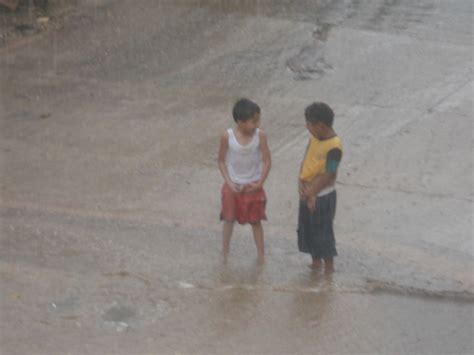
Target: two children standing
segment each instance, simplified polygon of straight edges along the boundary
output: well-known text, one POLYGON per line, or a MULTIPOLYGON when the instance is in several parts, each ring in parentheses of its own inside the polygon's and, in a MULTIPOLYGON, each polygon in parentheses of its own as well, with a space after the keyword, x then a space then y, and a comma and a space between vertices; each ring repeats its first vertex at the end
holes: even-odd
MULTIPOLYGON (((236 124, 234 128, 229 129, 221 136, 218 158, 219 168, 225 181, 222 190, 222 205, 220 217, 223 222, 223 253, 225 260, 228 255, 234 222, 251 225, 257 250, 258 260, 263 261, 264 255, 264 234, 261 221, 266 219, 265 209, 266 197, 263 186, 271 167, 271 157, 265 133, 259 129, 260 119, 260 109, 257 104, 247 99, 241 99, 233 106, 233 117, 236 124)), ((340 139, 332 128, 334 113, 326 103, 313 103, 305 109, 306 127, 311 135, 301 167, 298 182, 300 202, 298 221, 298 247, 301 252, 312 254, 312 268, 321 268, 324 260, 325 271, 331 272, 335 269, 333 259, 337 254, 333 226, 336 207, 336 198, 335 183, 338 166, 342 156, 342 147, 340 139)))

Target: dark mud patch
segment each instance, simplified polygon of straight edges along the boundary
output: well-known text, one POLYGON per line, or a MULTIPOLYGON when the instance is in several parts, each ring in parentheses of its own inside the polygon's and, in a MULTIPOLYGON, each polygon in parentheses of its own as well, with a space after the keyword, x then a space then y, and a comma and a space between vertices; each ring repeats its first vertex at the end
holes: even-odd
POLYGON ((313 33, 313 37, 314 41, 311 45, 305 46, 300 50, 298 54, 287 60, 287 66, 294 74, 294 80, 305 80, 316 79, 328 72, 333 70, 333 66, 326 61, 324 54, 325 44, 329 37, 330 30, 334 26, 331 24, 323 24, 316 27, 313 33))

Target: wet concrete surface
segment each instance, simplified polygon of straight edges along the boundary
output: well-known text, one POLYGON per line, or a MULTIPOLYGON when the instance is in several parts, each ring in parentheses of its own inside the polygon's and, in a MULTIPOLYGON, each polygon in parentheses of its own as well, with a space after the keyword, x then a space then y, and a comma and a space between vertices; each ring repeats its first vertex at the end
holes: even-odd
POLYGON ((197 1, 90 1, 81 1, 63 11, 58 1, 51 27, 34 34, 7 36, 0 49, 1 130, 0 211, 1 352, 7 354, 273 353, 387 353, 466 354, 474 351, 472 203, 472 3, 468 1, 197 1), (222 180, 216 166, 217 142, 222 131, 231 125, 230 107, 241 96, 251 97, 262 106, 263 129, 268 133, 274 166, 267 184, 269 221, 265 225, 267 258, 265 265, 255 264, 255 250, 249 228, 236 228, 229 263, 224 266, 220 259, 219 190, 222 180), (308 136, 304 129, 303 108, 313 100, 325 100, 336 110, 336 130, 343 139, 345 154, 338 180, 338 205, 336 228, 339 256, 336 261, 336 273, 329 277, 308 270, 308 257, 297 253, 295 227, 298 202, 294 183, 308 136))

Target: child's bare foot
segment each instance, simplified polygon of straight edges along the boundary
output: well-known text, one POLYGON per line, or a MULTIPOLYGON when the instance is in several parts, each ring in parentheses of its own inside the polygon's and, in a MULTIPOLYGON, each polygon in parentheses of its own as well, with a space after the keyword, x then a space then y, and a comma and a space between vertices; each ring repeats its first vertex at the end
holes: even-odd
POLYGON ((325 267, 324 272, 326 273, 324 274, 330 275, 328 274, 333 274, 335 270, 333 266, 331 267, 325 267))
POLYGON ((256 263, 257 261, 257 265, 263 265, 265 263, 265 259, 264 255, 258 255, 257 258, 256 263))
POLYGON ((313 270, 319 270, 321 269, 323 265, 321 260, 319 259, 313 259, 313 260, 312 264, 311 264, 307 266, 313 270))

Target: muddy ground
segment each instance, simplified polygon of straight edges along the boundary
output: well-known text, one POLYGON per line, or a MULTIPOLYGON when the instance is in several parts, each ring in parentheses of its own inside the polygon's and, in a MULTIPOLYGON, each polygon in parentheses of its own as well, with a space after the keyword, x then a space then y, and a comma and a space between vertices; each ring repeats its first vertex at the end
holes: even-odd
POLYGON ((318 353, 423 354, 472 354, 474 285, 473 274, 472 2, 467 0, 281 1, 124 1, 87 0, 70 2, 50 1, 50 8, 0 12, 3 25, 0 52, 0 224, 0 349, 2 354, 310 354, 318 353), (267 185, 269 221, 265 223, 266 263, 259 266, 249 227, 235 228, 229 264, 223 265, 219 256, 221 227, 218 220, 222 179, 216 165, 219 135, 232 124, 231 105, 242 95, 257 101, 262 109, 262 127, 267 133, 274 163, 267 185), (295 231, 297 214, 296 176, 307 140, 303 114, 305 106, 315 100, 327 101, 336 111, 335 129, 343 140, 345 153, 338 177, 337 246, 336 272, 328 277, 308 269, 308 257, 297 252, 295 231))

